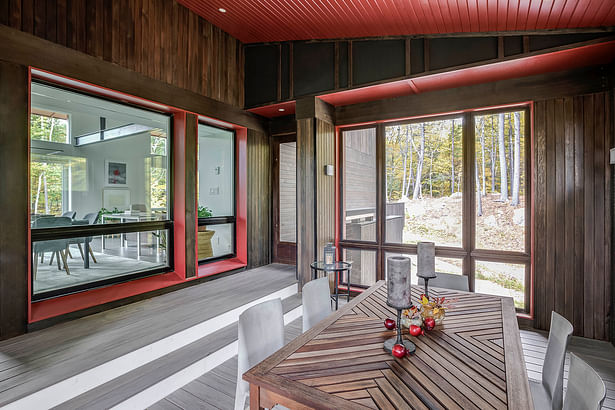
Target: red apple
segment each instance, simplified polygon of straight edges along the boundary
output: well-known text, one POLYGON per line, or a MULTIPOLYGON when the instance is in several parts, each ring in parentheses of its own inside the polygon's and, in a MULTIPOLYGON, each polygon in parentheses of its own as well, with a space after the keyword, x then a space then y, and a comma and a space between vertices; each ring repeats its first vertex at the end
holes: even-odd
POLYGON ((410 325, 409 330, 409 334, 416 337, 421 335, 422 330, 420 326, 412 325, 410 325))
POLYGON ((389 318, 387 318, 386 320, 385 318, 384 324, 385 328, 389 330, 392 330, 396 328, 396 324, 394 320, 389 318))
POLYGON ((398 358, 403 358, 406 354, 407 352, 405 346, 402 344, 395 344, 392 349, 392 355, 398 358))
POLYGON ((424 323, 425 329, 429 331, 433 329, 434 328, 436 324, 434 319, 430 317, 428 317, 424 319, 424 323))

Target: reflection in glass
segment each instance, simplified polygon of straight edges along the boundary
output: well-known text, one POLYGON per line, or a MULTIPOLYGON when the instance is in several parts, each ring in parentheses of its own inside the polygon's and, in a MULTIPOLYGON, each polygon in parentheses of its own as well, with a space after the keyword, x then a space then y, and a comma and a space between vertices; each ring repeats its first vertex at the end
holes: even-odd
MULTIPOLYGON (((32 243, 32 260, 33 290, 35 295, 43 293, 124 276, 155 269, 168 267, 167 250, 168 230, 108 235, 37 241, 32 243)), ((39 227, 66 226, 71 224, 70 218, 43 217, 33 223, 39 227)))
POLYGON ((386 241, 390 243, 414 244, 421 241, 433 241, 438 246, 451 246, 460 247, 462 243, 462 164, 462 118, 450 119, 389 126, 385 128, 386 148, 386 241))
MULTIPOLYGON (((351 284, 368 287, 376 283, 376 251, 349 249, 343 249, 343 260, 352 263, 351 280, 351 284)), ((343 278, 342 282, 346 282, 348 278, 343 278)))
POLYGON ((525 277, 526 267, 522 264, 476 261, 476 271, 475 292, 501 296, 512 297, 514 300, 516 308, 524 309, 525 305, 525 277))
POLYGON ((229 255, 234 253, 234 224, 229 223, 227 224, 220 224, 203 226, 199 226, 197 239, 198 249, 198 258, 200 261, 229 255))
POLYGON ((344 149, 343 158, 343 188, 344 210, 344 239, 370 241, 376 241, 376 198, 377 194, 376 183, 376 132, 375 128, 363 129, 343 132, 344 149))
POLYGON ((512 112, 474 116, 476 156, 475 171, 477 187, 476 247, 480 249, 515 251, 525 252, 525 200, 526 196, 525 147, 525 111, 512 112))
POLYGON ((198 128, 198 200, 199 206, 209 209, 212 217, 223 216, 234 216, 234 132, 200 124, 198 128))
POLYGON ((156 214, 159 219, 167 219, 168 193, 168 147, 169 117, 164 115, 39 83, 31 83, 31 155, 30 172, 31 176, 30 211, 33 221, 37 216, 72 214, 78 219, 92 213, 120 215, 127 214, 149 218, 156 214))

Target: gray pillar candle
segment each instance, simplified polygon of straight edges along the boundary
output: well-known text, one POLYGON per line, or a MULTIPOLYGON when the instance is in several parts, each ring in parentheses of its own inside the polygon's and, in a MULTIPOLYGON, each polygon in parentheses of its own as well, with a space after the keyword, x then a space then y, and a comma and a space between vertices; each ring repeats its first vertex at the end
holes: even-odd
POLYGON ((392 307, 398 309, 404 309, 408 308, 412 305, 411 298, 411 260, 407 257, 397 256, 387 257, 387 304, 392 307))
POLYGON ((419 242, 417 246, 417 257, 418 261, 417 266, 417 276, 423 278, 427 278, 427 279, 436 277, 435 270, 435 244, 432 242, 419 242))

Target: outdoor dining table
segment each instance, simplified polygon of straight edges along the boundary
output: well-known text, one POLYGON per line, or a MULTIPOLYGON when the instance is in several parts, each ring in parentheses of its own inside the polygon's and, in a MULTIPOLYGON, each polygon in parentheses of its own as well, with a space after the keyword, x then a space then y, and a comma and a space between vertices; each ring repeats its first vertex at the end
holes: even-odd
MULTIPOLYGON (((384 318, 395 318, 396 312, 386 305, 386 282, 380 281, 311 329, 245 373, 242 378, 250 383, 250 409, 271 408, 277 403, 292 409, 318 408, 355 409, 363 408, 398 409, 412 408, 421 409, 533 409, 513 299, 430 287, 430 296, 446 297, 454 301, 443 322, 420 337, 412 337, 404 330, 404 336, 416 344, 416 353, 399 359, 385 352, 382 347, 385 340, 394 336, 395 330, 386 330, 383 325, 384 318)), ((412 286, 413 300, 417 301, 423 291, 417 286, 412 286)))

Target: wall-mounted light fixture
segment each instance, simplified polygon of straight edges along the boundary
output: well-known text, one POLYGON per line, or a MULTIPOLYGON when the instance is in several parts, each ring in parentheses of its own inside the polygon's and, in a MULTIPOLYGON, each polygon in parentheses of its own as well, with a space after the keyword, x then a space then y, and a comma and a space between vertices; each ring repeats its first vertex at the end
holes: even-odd
POLYGON ((334 166, 332 165, 325 165, 324 170, 326 176, 334 176, 334 166))

